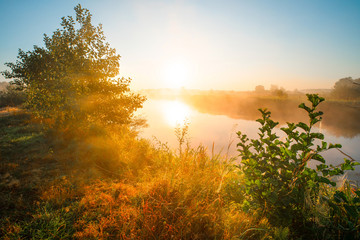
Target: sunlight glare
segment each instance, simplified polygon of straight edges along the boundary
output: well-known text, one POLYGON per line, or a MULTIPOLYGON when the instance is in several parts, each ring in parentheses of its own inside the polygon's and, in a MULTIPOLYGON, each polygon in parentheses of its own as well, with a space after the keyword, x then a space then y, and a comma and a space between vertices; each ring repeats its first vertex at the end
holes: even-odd
POLYGON ((188 121, 190 116, 191 110, 187 105, 179 101, 170 101, 165 103, 164 104, 162 110, 167 123, 169 125, 172 127, 183 126, 186 121, 188 121))
POLYGON ((165 83, 166 86, 172 88, 178 88, 185 87, 186 84, 189 80, 189 69, 187 65, 184 62, 180 61, 175 61, 168 63, 164 68, 164 72, 163 76, 165 83))

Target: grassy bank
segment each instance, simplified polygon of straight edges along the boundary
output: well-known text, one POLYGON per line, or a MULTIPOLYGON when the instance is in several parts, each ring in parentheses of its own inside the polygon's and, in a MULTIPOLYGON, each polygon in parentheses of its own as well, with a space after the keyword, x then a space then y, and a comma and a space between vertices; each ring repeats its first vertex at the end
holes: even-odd
POLYGON ((45 134, 39 125, 32 122, 29 115, 25 113, 1 117, 1 186, 1 236, 5 239, 31 238, 40 239, 106 239, 110 238, 133 239, 211 239, 219 238, 228 239, 235 237, 258 239, 270 235, 266 219, 256 219, 240 210, 241 194, 241 180, 235 167, 228 161, 218 156, 208 157, 202 147, 195 149, 183 149, 181 157, 163 145, 153 146, 145 140, 137 140, 133 133, 121 129, 105 131, 69 142, 51 134, 45 134))
MULTIPOLYGON (((2 239, 191 239, 299 239, 311 236, 312 239, 341 239, 348 236, 358 236, 360 210, 354 189, 347 185, 341 190, 344 194, 344 198, 338 208, 331 208, 324 202, 319 202, 316 209, 310 209, 316 213, 317 218, 312 220, 307 232, 299 232, 295 229, 281 226, 271 226, 261 209, 250 212, 243 210, 245 186, 242 173, 230 160, 218 155, 208 156, 203 147, 191 148, 184 146, 181 152, 172 150, 162 143, 153 144, 146 140, 136 138, 136 133, 124 128, 111 128, 95 129, 83 136, 75 138, 53 132, 46 131, 25 112, 17 111, 15 113, 0 117, 0 192, 0 235, 2 239)), ((335 188, 325 187, 320 194, 330 199, 334 197, 335 188)))

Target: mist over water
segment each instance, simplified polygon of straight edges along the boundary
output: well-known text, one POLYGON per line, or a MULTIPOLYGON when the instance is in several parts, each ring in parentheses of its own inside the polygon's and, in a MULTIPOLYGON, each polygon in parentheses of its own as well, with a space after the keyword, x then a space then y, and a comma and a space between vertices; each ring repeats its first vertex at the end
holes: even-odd
MULTIPOLYGON (((161 143, 166 143, 174 150, 178 150, 178 144, 175 132, 175 127, 181 126, 185 121, 189 123, 189 128, 188 139, 192 147, 196 147, 202 145, 206 147, 209 154, 216 153, 227 154, 229 158, 234 157, 239 161, 236 146, 238 142, 236 133, 239 131, 248 135, 250 139, 259 137, 257 135, 260 124, 254 120, 261 116, 260 112, 253 115, 242 115, 237 113, 242 110, 236 109, 231 113, 227 114, 223 113, 208 113, 202 109, 201 113, 196 107, 178 99, 172 100, 148 99, 139 113, 147 119, 148 127, 141 130, 140 136, 150 139, 157 138, 161 143)), ((329 143, 338 143, 343 146, 341 150, 356 160, 360 160, 360 134, 355 130, 350 133, 348 125, 339 125, 336 129, 332 123, 333 120, 327 121, 325 116, 323 123, 315 127, 313 131, 322 132, 325 136, 325 140, 329 143)), ((285 136, 279 128, 284 126, 286 121, 296 122, 301 121, 307 121, 304 116, 299 119, 294 119, 294 117, 279 116, 278 110, 276 110, 273 119, 280 122, 275 131, 281 138, 285 136)), ((345 156, 335 149, 322 153, 328 164, 336 165, 342 162, 345 156)), ((349 179, 360 181, 360 169, 358 166, 355 172, 348 171, 349 179)), ((297 115, 301 116, 301 111, 293 107, 293 115, 297 115)), ((309 162, 310 167, 315 167, 315 162, 309 162)), ((336 116, 335 111, 327 116, 336 116)), ((343 116, 340 111, 336 115, 343 116)), ((251 111, 248 109, 244 109, 243 112, 251 111)), ((326 117, 326 108, 323 113, 326 117)), ((273 109, 269 108, 270 112, 273 109)))

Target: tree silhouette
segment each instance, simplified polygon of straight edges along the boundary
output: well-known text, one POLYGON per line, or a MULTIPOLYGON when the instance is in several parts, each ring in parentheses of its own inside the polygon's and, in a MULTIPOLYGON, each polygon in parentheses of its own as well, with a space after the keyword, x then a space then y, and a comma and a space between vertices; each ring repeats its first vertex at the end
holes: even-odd
POLYGON ((354 80, 350 77, 346 77, 348 78, 343 78, 339 80, 335 83, 334 88, 332 92, 332 95, 337 98, 344 99, 355 99, 360 98, 360 78, 354 80))

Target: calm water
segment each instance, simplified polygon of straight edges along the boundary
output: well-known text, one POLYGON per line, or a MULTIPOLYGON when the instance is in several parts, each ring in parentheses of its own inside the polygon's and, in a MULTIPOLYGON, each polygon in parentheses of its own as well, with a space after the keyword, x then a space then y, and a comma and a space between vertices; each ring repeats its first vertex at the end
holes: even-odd
MULTIPOLYGON (((209 154, 212 150, 216 153, 228 154, 231 157, 237 157, 236 145, 238 141, 236 133, 238 131, 247 134, 249 138, 257 138, 258 127, 261 125, 255 121, 236 119, 223 115, 214 115, 205 113, 201 113, 191 106, 179 100, 160 100, 148 99, 139 113, 147 119, 148 127, 143 129, 139 136, 151 139, 155 138, 163 143, 167 143, 172 149, 176 150, 178 145, 174 129, 188 120, 189 124, 189 140, 192 147, 195 147, 201 144, 207 147, 209 154)), ((339 143, 343 145, 342 150, 357 160, 360 160, 360 134, 350 138, 339 135, 335 136, 330 133, 331 131, 323 128, 314 130, 322 132, 325 136, 325 140, 329 143, 339 143)), ((333 149, 324 153, 323 155, 329 164, 337 164, 343 161, 344 155, 333 149)), ((360 181, 360 168, 358 166, 355 172, 348 172, 348 178, 360 181)), ((278 135, 283 136, 282 131, 277 129, 278 135)))

